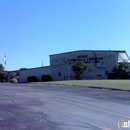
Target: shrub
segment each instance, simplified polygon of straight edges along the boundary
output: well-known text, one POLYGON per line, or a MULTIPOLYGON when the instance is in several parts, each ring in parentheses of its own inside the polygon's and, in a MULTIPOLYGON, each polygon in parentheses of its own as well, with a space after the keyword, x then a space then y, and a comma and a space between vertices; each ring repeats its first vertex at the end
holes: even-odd
POLYGON ((108 79, 115 79, 115 75, 113 73, 109 73, 108 75, 108 79))
POLYGON ((42 75, 42 77, 41 77, 43 82, 50 81, 52 81, 52 79, 50 75, 42 75))
POLYGON ((13 83, 18 83, 18 80, 16 78, 12 78, 11 81, 13 83))
POLYGON ((10 75, 11 79, 13 78, 16 78, 16 73, 11 73, 11 77, 10 75))
POLYGON ((27 78, 28 82, 37 82, 37 77, 35 76, 30 76, 27 78))
POLYGON ((114 68, 111 73, 108 74, 108 79, 129 79, 130 77, 129 73, 130 75, 130 64, 126 62, 120 62, 122 63, 118 63, 114 68))

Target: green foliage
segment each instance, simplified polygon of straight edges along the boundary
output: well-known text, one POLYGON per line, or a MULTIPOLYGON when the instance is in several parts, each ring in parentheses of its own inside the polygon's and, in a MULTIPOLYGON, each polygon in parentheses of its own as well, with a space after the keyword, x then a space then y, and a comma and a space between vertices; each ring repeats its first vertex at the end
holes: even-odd
POLYGON ((112 76, 112 78, 115 77, 113 78, 125 79, 129 79, 130 78, 129 73, 130 75, 130 64, 126 62, 120 62, 122 63, 118 63, 113 70, 111 74, 108 74, 112 76))
POLYGON ((41 77, 43 82, 50 81, 52 81, 52 79, 50 75, 42 75, 42 77, 41 77))
POLYGON ((7 72, 3 71, 0 70, 0 82, 6 82, 7 78, 7 72))
POLYGON ((28 82, 37 82, 37 77, 35 76, 30 76, 27 78, 28 82))
POLYGON ((4 68, 2 64, 0 64, 0 71, 4 71, 4 68))
POLYGON ((108 79, 115 79, 116 75, 115 74, 111 72, 111 73, 108 74, 108 79))
POLYGON ((16 78, 16 73, 11 73, 10 77, 11 75, 11 79, 14 78, 16 78))
POLYGON ((6 82, 7 78, 7 72, 4 71, 4 68, 2 64, 0 64, 0 82, 6 82))
POLYGON ((26 70, 28 68, 20 68, 20 70, 26 70))
POLYGON ((78 62, 75 62, 72 66, 73 71, 75 71, 77 78, 78 79, 82 79, 84 71, 87 69, 87 64, 81 61, 76 61, 78 62))

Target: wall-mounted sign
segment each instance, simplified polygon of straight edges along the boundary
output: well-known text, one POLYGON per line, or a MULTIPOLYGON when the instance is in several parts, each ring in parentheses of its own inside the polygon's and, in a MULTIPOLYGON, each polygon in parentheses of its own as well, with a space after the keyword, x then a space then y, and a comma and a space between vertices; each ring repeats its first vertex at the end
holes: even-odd
POLYGON ((70 59, 69 58, 68 63, 72 63, 77 61, 81 61, 85 63, 103 63, 103 57, 92 57, 88 58, 88 55, 80 55, 78 56, 76 57, 78 58, 70 59))

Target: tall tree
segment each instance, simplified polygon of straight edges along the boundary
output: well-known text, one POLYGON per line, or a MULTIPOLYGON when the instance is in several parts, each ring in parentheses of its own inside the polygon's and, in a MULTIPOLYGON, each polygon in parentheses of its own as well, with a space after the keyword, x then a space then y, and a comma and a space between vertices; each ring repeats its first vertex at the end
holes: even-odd
POLYGON ((77 79, 80 79, 78 80, 82 79, 84 71, 87 69, 87 64, 81 61, 76 61, 78 62, 75 62, 72 66, 73 71, 75 71, 77 79))

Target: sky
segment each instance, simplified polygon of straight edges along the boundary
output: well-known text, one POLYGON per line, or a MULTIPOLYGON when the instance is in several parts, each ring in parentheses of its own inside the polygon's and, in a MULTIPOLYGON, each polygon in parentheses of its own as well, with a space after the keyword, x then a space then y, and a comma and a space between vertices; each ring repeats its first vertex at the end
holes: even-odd
POLYGON ((49 55, 79 50, 126 50, 126 51, 130 57, 130 0, 0 0, 0 59, 0 63, 6 68, 4 69, 9 71, 13 70, 17 70, 21 68, 30 68, 41 67, 43 62, 43 66, 47 66, 51 64, 50 63, 49 55), (6 53, 6 67, 3 60, 3 59, 6 53))

